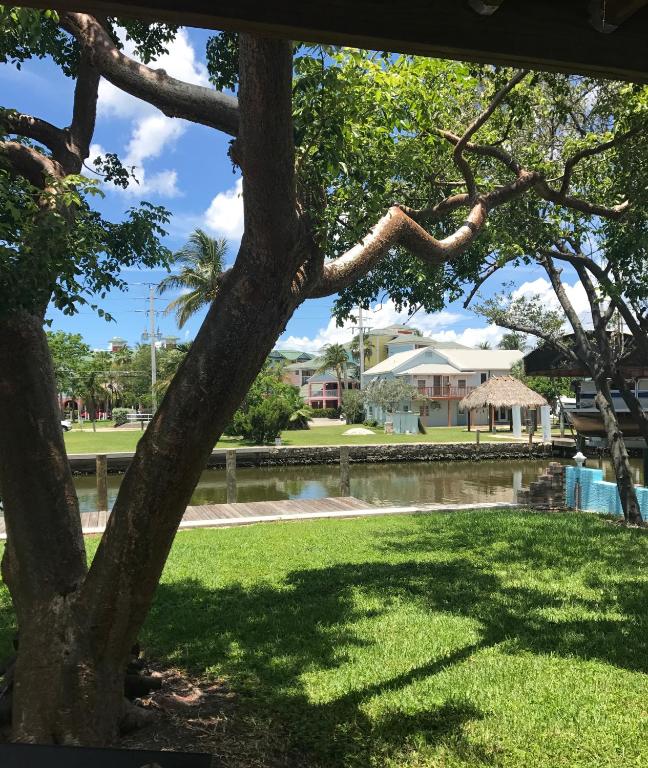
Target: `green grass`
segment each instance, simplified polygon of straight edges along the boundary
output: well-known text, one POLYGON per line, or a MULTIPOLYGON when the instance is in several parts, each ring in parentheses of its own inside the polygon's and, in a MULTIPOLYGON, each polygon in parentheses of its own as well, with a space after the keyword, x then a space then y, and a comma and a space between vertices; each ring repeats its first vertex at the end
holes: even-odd
MULTIPOLYGON (((254 764, 361 768, 590 768, 644 766, 648 763, 648 536, 642 531, 628 531, 591 515, 552 515, 488 511, 343 521, 319 521, 180 533, 176 539, 142 638, 149 654, 158 659, 229 680, 239 696, 228 729, 243 719, 256 751, 254 764), (283 758, 257 752, 280 739, 283 758)), ((2 641, 7 650, 11 614, 4 593, 2 641)))
MULTIPOLYGON (((475 442, 475 432, 468 433, 465 428, 430 428, 425 435, 389 435, 377 429, 375 435, 361 436, 343 436, 343 432, 350 428, 348 425, 334 424, 332 426, 318 427, 307 430, 286 431, 282 433, 282 444, 287 445, 303 446, 312 445, 332 445, 343 444, 356 445, 386 443, 428 442, 432 443, 475 442)), ((93 433, 90 427, 82 431, 76 430, 64 434, 68 453, 126 452, 135 450, 136 445, 142 434, 140 430, 119 430, 93 433)), ((217 447, 237 447, 250 444, 238 438, 229 438, 225 437, 217 443, 217 447)), ((480 436, 481 442, 501 440, 483 431, 480 436)), ((508 436, 508 432, 502 434, 508 436)))

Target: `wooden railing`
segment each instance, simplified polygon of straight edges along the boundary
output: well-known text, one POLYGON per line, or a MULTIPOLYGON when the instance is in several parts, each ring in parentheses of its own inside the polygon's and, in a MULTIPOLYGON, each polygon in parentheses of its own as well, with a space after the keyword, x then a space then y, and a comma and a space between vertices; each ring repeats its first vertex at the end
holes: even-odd
POLYGON ((446 386, 428 387, 419 387, 417 388, 420 395, 427 398, 437 398, 442 399, 455 398, 460 399, 464 397, 475 389, 475 387, 460 387, 445 385, 446 386))

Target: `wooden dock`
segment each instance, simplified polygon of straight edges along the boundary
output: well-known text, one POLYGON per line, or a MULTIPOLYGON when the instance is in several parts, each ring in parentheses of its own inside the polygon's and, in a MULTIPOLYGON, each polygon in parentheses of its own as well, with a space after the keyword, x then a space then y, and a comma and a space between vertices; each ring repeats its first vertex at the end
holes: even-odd
MULTIPOLYGON (((286 500, 225 504, 213 504, 187 507, 179 528, 214 527, 275 520, 291 520, 303 518, 310 519, 318 517, 339 516, 351 516, 372 509, 372 505, 355 497, 335 497, 331 498, 286 500)), ((108 512, 81 512, 83 534, 97 534, 104 532, 109 516, 108 512)), ((0 515, 0 539, 6 539, 4 516, 0 515)))

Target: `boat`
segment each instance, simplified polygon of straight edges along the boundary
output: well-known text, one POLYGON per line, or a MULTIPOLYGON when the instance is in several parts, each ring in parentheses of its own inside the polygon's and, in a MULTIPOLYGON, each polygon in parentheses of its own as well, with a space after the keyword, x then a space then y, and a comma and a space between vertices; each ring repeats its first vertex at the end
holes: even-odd
MULTIPOLYGON (((564 413, 576 432, 586 437, 598 437, 605 438, 607 433, 604 426, 602 417, 595 403, 596 390, 594 384, 591 380, 577 381, 575 402, 564 404, 564 413)), ((620 429, 624 437, 636 437, 640 435, 639 426, 629 410, 619 391, 611 389, 613 403, 620 429)), ((643 378, 629 382, 643 409, 648 411, 648 379, 643 378)))

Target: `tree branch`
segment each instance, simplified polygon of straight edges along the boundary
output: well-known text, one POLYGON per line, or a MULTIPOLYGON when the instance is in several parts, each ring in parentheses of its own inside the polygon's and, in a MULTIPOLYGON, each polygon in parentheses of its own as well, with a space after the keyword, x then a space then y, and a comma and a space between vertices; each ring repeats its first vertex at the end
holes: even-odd
POLYGON ((535 188, 540 197, 548 201, 579 211, 588 215, 599 216, 603 218, 616 219, 621 218, 628 209, 630 204, 627 200, 616 206, 608 207, 586 201, 579 198, 564 194, 550 187, 544 179, 539 178, 535 185, 535 188))
POLYGON ((61 177, 65 175, 63 169, 60 164, 29 146, 12 141, 6 142, 0 140, 0 156, 7 160, 12 172, 25 178, 34 186, 41 189, 45 189, 48 177, 61 177))
POLYGON ((61 26, 76 38, 92 64, 102 76, 122 90, 155 106, 169 117, 179 117, 220 130, 232 136, 237 136, 239 117, 238 102, 236 98, 202 86, 190 84, 168 76, 164 70, 150 68, 131 59, 120 51, 101 24, 93 16, 81 13, 65 12, 60 15, 61 26))
POLYGON ((472 202, 477 194, 476 182, 470 166, 463 156, 464 149, 471 138, 487 121, 504 99, 527 74, 527 70, 520 70, 497 92, 486 109, 468 126, 456 144, 453 153, 453 159, 466 181, 469 198, 472 202))
POLYGON ((79 173, 84 160, 89 156, 90 147, 95 127, 97 102, 100 74, 91 63, 87 54, 83 54, 80 59, 79 69, 75 89, 72 121, 69 130, 69 134, 72 153, 75 157, 79 167, 74 172, 79 173))
POLYGON ((53 152, 57 152, 64 148, 66 143, 66 135, 65 130, 39 118, 10 109, 0 109, 0 126, 6 133, 13 134, 34 140, 45 146, 53 152))
POLYGON ((574 168, 582 160, 588 157, 594 156, 622 143, 638 133, 638 129, 633 129, 624 133, 620 134, 605 142, 600 143, 594 146, 583 149, 577 152, 565 162, 565 169, 559 194, 566 195, 569 189, 574 168))

